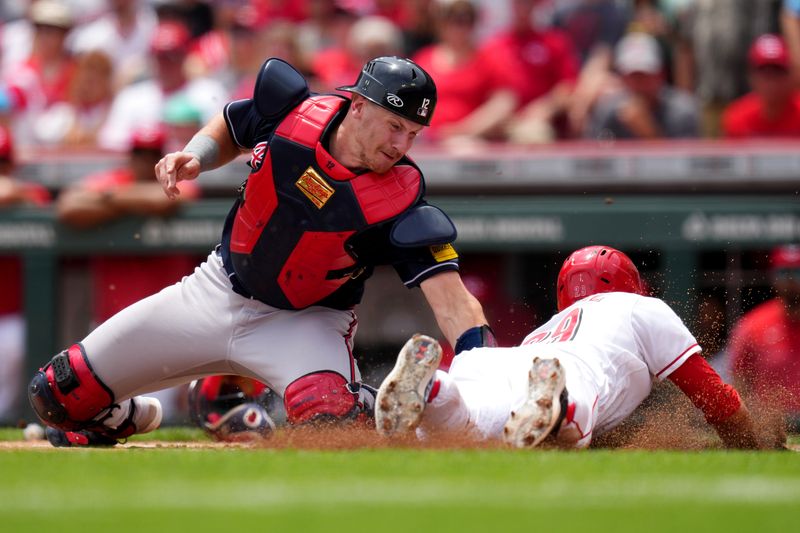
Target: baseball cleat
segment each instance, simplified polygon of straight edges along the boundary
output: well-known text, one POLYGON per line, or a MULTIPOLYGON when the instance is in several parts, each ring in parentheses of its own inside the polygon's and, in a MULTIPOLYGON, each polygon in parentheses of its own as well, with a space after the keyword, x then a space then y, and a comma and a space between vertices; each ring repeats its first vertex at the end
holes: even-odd
POLYGON ((130 412, 128 418, 133 425, 126 425, 124 431, 111 428, 105 428, 98 424, 93 427, 96 431, 90 429, 71 431, 67 431, 47 426, 45 433, 47 439, 54 447, 102 447, 113 446, 119 443, 119 439, 123 439, 133 434, 148 433, 158 428, 162 419, 162 409, 159 399, 141 396, 133 398, 130 412))
POLYGON ((430 337, 417 334, 412 337, 400 351, 395 366, 385 379, 377 392, 375 411, 375 423, 379 434, 386 436, 413 431, 418 426, 425 408, 427 390, 441 361, 442 351, 438 341, 430 337))
POLYGON ((116 445, 119 442, 115 439, 93 431, 84 430, 74 431, 66 431, 51 427, 47 427, 45 431, 46 438, 53 447, 107 447, 116 445))
POLYGON ((519 410, 511 413, 505 425, 503 437, 505 442, 517 448, 532 448, 537 446, 550 434, 560 421, 562 417, 562 404, 561 397, 565 387, 565 377, 563 368, 558 359, 543 359, 536 357, 529 372, 528 391, 526 400, 519 410))

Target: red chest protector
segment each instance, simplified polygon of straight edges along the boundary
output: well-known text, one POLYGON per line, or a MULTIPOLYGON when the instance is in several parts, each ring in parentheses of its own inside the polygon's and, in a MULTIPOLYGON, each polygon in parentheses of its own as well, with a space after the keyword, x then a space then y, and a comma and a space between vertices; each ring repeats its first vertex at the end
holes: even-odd
POLYGON ((308 97, 284 118, 269 141, 254 146, 251 162, 252 171, 233 221, 230 243, 231 260, 237 278, 250 295, 274 307, 297 309, 317 304, 332 294, 350 279, 349 274, 336 274, 356 269, 356 261, 347 251, 345 243, 354 233, 398 216, 418 201, 423 191, 421 174, 413 164, 398 164, 385 174, 368 173, 356 175, 335 161, 323 147, 320 141, 327 127, 343 109, 346 99, 331 95, 308 97))

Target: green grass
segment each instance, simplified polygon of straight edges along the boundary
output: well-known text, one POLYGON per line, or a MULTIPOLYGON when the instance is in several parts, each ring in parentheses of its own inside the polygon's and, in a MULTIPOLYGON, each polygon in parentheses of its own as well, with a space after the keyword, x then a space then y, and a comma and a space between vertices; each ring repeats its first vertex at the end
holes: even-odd
MULTIPOLYGON (((800 454, 789 452, 725 452, 612 451, 556 452, 551 451, 364 449, 343 451, 141 448, 121 450, 44 449, 0 450, 0 530, 7 532, 52 531, 210 531, 226 533, 257 531, 295 532, 486 531, 494 533, 522 531, 692 532, 697 531, 795 531, 800 523, 800 454)), ((166 441, 201 436, 194 430, 166 429, 155 434, 166 441)), ((0 440, 19 440, 20 430, 0 431, 0 440)))

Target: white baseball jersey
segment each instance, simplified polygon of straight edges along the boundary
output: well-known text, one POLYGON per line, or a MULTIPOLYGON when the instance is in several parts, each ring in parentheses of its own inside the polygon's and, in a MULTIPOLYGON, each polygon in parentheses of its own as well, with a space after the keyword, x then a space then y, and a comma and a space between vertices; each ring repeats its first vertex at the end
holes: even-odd
POLYGON ((601 434, 620 424, 650 393, 652 378, 664 379, 701 347, 676 314, 661 300, 629 293, 606 293, 587 297, 552 317, 549 321, 528 335, 520 346, 511 348, 480 348, 462 353, 455 358, 449 373, 436 372, 442 383, 441 391, 426 411, 423 423, 447 427, 451 429, 470 427, 486 437, 499 437, 510 412, 520 407, 526 398, 528 373, 534 357, 558 358, 564 368, 570 405, 564 424, 573 424, 581 432, 580 447, 587 446, 594 434, 601 434))

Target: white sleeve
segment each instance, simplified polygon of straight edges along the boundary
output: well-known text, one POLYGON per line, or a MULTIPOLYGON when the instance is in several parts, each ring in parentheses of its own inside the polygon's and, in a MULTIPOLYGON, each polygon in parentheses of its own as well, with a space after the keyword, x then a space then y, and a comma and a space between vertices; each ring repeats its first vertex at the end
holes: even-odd
POLYGON ((659 298, 641 297, 633 306, 631 317, 632 327, 641 356, 652 374, 661 381, 684 363, 690 356, 701 351, 698 342, 671 308, 659 298))

